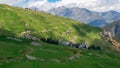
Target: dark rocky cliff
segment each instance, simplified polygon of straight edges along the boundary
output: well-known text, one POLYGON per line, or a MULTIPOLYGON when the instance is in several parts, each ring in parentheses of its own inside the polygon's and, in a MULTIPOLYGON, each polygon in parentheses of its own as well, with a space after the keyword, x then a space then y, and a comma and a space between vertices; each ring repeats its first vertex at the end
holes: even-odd
POLYGON ((114 22, 111 24, 103 28, 107 31, 111 31, 109 32, 113 35, 112 36, 120 40, 120 20, 115 22, 114 22))

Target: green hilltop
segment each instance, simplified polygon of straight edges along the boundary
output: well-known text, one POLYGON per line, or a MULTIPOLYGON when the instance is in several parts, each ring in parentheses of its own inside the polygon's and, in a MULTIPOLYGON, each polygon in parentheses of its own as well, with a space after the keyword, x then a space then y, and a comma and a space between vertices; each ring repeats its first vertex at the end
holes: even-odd
POLYGON ((92 27, 88 25, 82 24, 73 20, 56 16, 52 16, 51 14, 47 14, 43 12, 36 12, 28 9, 24 9, 10 6, 2 4, 0 6, 0 68, 119 68, 120 64, 120 61, 119 52, 113 49, 111 43, 107 43, 100 35, 100 33, 101 29, 99 28, 92 27), (85 50, 75 48, 73 47, 64 46, 59 44, 53 44, 47 43, 44 41, 38 40, 26 39, 24 38, 24 34, 31 35, 29 36, 37 37, 37 39, 49 39, 57 41, 62 40, 60 41, 67 42, 65 41, 76 43, 83 43, 89 45, 94 45, 101 46, 102 48, 102 50, 91 50, 83 49, 85 50))
POLYGON ((67 41, 77 43, 81 42, 81 43, 83 42, 88 44, 92 44, 90 43, 97 40, 95 39, 100 40, 101 38, 99 34, 100 29, 99 28, 95 28, 87 25, 81 24, 73 20, 65 18, 54 16, 52 16, 52 15, 41 12, 37 12, 30 10, 18 8, 5 5, 0 5, 0 28, 2 29, 10 32, 16 36, 20 36, 21 34, 22 33, 26 31, 30 31, 31 33, 31 35, 36 36, 40 38, 52 38, 54 40, 59 40, 61 38, 62 41, 67 41))

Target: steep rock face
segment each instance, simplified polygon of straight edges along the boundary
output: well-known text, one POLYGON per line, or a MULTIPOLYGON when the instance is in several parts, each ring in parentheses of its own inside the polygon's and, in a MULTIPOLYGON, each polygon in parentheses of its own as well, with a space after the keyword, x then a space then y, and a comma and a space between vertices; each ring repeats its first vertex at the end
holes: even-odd
POLYGON ((118 38, 116 39, 120 39, 120 20, 115 22, 114 22, 109 25, 105 27, 105 30, 110 31, 113 37, 118 38))
POLYGON ((116 25, 114 29, 115 34, 115 38, 116 37, 120 39, 120 25, 116 25))
POLYGON ((91 23, 92 21, 99 20, 99 24, 98 22, 94 25, 93 23, 92 26, 98 27, 102 27, 110 23, 115 21, 120 20, 120 13, 112 10, 113 11, 103 12, 96 12, 88 10, 84 8, 72 7, 74 8, 69 8, 62 6, 64 7, 55 8, 48 11, 48 13, 50 13, 54 15, 61 16, 74 19, 74 20, 87 24, 92 25, 88 23, 91 23), (103 23, 103 20, 107 22, 105 22, 103 23), (102 24, 100 24, 101 22, 102 24))

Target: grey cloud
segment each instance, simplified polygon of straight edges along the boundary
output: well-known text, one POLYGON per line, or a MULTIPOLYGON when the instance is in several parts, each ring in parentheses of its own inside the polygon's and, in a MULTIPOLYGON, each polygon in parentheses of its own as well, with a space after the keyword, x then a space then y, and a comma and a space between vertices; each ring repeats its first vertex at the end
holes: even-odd
POLYGON ((24 0, 0 0, 0 3, 3 4, 9 4, 10 5, 21 2, 22 1, 24 0))
MULTIPOLYGON (((70 7, 70 6, 74 7, 75 6, 76 7, 85 8, 95 11, 104 11, 115 10, 120 12, 120 10, 118 6, 120 6, 120 0, 61 0, 60 2, 54 3, 50 3, 46 1, 48 0, 29 0, 29 2, 27 3, 22 4, 22 7, 32 7, 33 6, 41 9, 46 10, 57 7, 62 6, 66 6, 70 7), (74 4, 75 5, 72 4, 73 2, 74 4)), ((26 0, 0 0, 0 3, 10 4, 10 5, 22 3, 22 2, 26 0)))

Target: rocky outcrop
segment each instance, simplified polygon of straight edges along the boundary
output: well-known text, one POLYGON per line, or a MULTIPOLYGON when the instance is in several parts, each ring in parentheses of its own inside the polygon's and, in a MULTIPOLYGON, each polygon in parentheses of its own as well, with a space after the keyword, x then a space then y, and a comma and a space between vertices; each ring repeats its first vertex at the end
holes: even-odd
POLYGON ((37 58, 29 55, 25 55, 27 59, 32 60, 37 60, 37 58))
POLYGON ((7 37, 7 39, 18 41, 22 41, 23 40, 13 37, 7 37))
POLYGON ((106 41, 111 41, 109 40, 113 37, 111 33, 108 31, 103 30, 100 34, 104 39, 106 41))
POLYGON ((120 48, 120 43, 116 40, 113 38, 112 34, 108 31, 104 31, 106 30, 103 31, 100 33, 101 35, 105 40, 105 41, 110 42, 114 45, 115 49, 119 50, 120 48))
POLYGON ((112 36, 113 37, 119 39, 120 39, 120 19, 119 21, 113 22, 113 23, 109 25, 104 28, 105 30, 110 32, 112 36))
POLYGON ((120 25, 116 25, 114 29, 115 37, 119 38, 120 40, 120 25))

